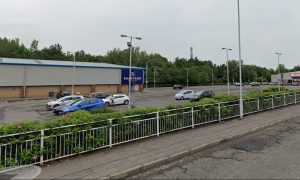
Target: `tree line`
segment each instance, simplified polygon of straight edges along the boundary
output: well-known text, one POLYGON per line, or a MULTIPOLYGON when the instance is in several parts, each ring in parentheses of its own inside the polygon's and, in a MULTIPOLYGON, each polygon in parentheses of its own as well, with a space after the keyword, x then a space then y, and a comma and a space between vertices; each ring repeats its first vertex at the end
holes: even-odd
MULTIPOLYGON (((172 61, 164 57, 157 53, 149 53, 137 47, 133 48, 132 65, 135 66, 147 68, 148 80, 149 85, 153 84, 154 78, 154 70, 156 75, 155 79, 157 84, 167 85, 176 84, 185 84, 187 77, 187 70, 189 75, 189 84, 200 85, 219 84, 223 84, 227 82, 227 68, 226 64, 221 64, 219 65, 215 64, 210 60, 200 60, 196 58, 190 59, 177 57, 172 61)), ((0 57, 32 59, 57 60, 66 61, 73 61, 73 53, 63 52, 63 47, 59 44, 49 45, 51 46, 39 49, 38 42, 37 40, 33 40, 29 48, 22 43, 20 43, 19 38, 11 39, 5 38, 0 38, 0 57)), ((104 55, 94 55, 87 53, 83 50, 75 51, 76 61, 87 62, 109 63, 123 65, 129 65, 129 49, 120 50, 122 49, 113 48, 104 55)), ((276 70, 269 68, 261 67, 254 65, 242 64, 242 71, 243 73, 242 78, 243 82, 251 82, 255 81, 260 82, 270 82, 271 78, 271 74, 276 73, 277 69, 276 70)), ((236 60, 230 60, 228 64, 229 66, 229 78, 231 83, 239 82, 239 62, 236 60)), ((300 70, 300 66, 296 66, 292 69, 288 69, 281 63, 279 67, 280 72, 298 71, 300 70)))

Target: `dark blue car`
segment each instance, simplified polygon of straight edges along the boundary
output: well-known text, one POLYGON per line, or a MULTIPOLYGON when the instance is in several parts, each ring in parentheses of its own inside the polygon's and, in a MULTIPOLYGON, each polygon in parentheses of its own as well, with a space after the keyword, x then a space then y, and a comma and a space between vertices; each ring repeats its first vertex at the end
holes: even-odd
POLYGON ((72 106, 67 106, 61 109, 59 113, 60 114, 65 114, 79 110, 86 110, 88 111, 95 108, 105 107, 105 103, 100 99, 92 98, 87 98, 89 99, 84 99, 77 102, 71 105, 72 106))

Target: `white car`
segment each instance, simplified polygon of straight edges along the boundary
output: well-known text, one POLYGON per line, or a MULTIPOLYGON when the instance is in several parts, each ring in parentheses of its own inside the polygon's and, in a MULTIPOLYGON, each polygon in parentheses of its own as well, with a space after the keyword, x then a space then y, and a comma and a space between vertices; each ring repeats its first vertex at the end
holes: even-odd
POLYGON ((109 96, 106 98, 102 99, 103 101, 106 105, 106 106, 119 105, 125 104, 125 105, 129 104, 129 97, 127 95, 123 94, 116 94, 109 96))
POLYGON ((72 95, 70 96, 66 96, 61 98, 54 101, 49 102, 46 104, 46 108, 49 110, 51 110, 56 107, 65 105, 70 102, 81 99, 85 99, 83 98, 85 97, 76 95, 72 95))
POLYGON ((179 92, 175 95, 175 100, 180 100, 189 99, 193 97, 194 95, 194 91, 192 90, 183 90, 179 92))

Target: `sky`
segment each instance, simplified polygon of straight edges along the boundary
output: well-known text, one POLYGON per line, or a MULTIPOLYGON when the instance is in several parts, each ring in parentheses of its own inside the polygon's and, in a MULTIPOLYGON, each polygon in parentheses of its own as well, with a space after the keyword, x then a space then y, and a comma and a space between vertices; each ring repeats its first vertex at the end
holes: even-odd
MULTIPOLYGON (((229 53, 229 59, 238 59, 237 0, 0 0, 0 37, 18 38, 28 47, 34 38, 39 41, 39 49, 57 43, 62 45, 64 51, 74 51, 83 49, 87 53, 104 55, 114 48, 126 49, 128 39, 121 38, 119 34, 125 34, 142 37, 142 41, 134 40, 133 45, 139 47, 149 53, 158 53, 172 61, 177 57, 190 58, 190 47, 193 47, 194 57, 203 60, 211 60, 216 64, 226 63, 226 54, 222 47, 234 49, 229 53)), ((300 55, 298 48, 300 48, 300 0, 240 0, 241 26, 241 55, 245 64, 253 64, 269 68, 276 68, 278 62, 276 52, 282 53, 280 60, 286 67, 291 68, 296 65, 300 65, 300 55)))

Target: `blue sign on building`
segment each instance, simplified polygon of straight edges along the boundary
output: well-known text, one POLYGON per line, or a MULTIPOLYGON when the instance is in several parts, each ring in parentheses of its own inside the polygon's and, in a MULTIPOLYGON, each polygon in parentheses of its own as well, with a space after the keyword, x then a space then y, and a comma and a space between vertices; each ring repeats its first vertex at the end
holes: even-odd
MULTIPOLYGON (((143 84, 144 80, 144 74, 143 69, 131 69, 131 75, 132 79, 131 83, 134 84, 143 84)), ((121 84, 129 84, 129 69, 122 69, 121 74, 121 84)))

